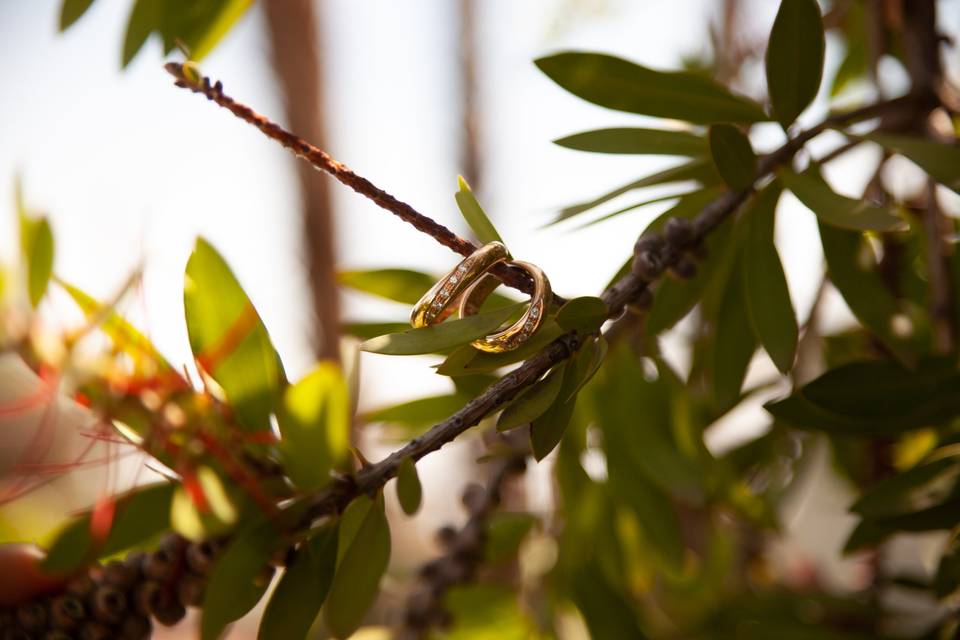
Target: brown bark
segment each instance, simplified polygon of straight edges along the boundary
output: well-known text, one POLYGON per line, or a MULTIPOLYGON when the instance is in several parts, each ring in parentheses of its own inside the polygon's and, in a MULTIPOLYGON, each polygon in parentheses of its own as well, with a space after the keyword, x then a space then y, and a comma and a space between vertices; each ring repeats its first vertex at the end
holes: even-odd
MULTIPOLYGON (((263 5, 272 51, 273 66, 284 98, 286 118, 291 129, 322 147, 327 147, 324 128, 323 71, 320 61, 321 42, 313 0, 266 0, 263 5)), ((314 323, 313 342, 317 358, 339 361, 339 300, 336 282, 335 226, 328 178, 304 163, 295 163, 302 199, 302 231, 314 323)))
POLYGON ((462 120, 461 173, 475 192, 479 192, 482 178, 481 152, 479 146, 479 121, 477 105, 476 64, 476 35, 475 0, 460 0, 459 5, 460 28, 459 49, 461 78, 462 120))

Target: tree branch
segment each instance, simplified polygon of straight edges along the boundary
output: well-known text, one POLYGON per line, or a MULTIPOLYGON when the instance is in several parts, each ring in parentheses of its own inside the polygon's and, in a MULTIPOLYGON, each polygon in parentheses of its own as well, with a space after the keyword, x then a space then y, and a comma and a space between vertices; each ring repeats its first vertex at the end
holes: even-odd
MULTIPOLYGON (((242 120, 256 127, 263 133, 311 164, 315 168, 329 174, 346 186, 352 189, 455 252, 465 257, 476 251, 478 247, 470 241, 460 237, 449 229, 378 187, 365 178, 356 174, 345 165, 332 158, 326 152, 223 93, 222 82, 213 82, 181 64, 172 62, 165 65, 165 69, 176 78, 176 86, 204 95, 209 100, 226 109, 242 120)), ((506 285, 532 295, 534 290, 533 281, 524 271, 500 264, 493 268, 492 273, 506 285)), ((553 295, 554 304, 561 304, 565 301, 561 296, 553 295)))

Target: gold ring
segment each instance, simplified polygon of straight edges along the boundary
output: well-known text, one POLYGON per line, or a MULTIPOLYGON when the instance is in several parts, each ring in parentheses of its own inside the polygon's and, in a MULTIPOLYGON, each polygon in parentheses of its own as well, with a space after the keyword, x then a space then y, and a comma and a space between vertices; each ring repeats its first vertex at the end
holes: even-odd
POLYGON ((482 247, 466 258, 428 290, 415 305, 411 314, 411 324, 416 328, 428 326, 441 322, 449 316, 453 309, 452 305, 493 266, 498 263, 507 260, 510 256, 506 247, 501 242, 492 242, 482 247))
MULTIPOLYGON (((506 263, 528 272, 534 283, 534 291, 528 308, 518 321, 506 329, 483 337, 470 343, 478 350, 495 353, 510 351, 517 348, 539 329, 544 319, 546 303, 552 292, 548 278, 540 268, 530 263, 519 261, 511 261, 506 263)), ((476 314, 483 302, 501 282, 489 275, 484 275, 461 295, 458 313, 460 317, 476 314)))

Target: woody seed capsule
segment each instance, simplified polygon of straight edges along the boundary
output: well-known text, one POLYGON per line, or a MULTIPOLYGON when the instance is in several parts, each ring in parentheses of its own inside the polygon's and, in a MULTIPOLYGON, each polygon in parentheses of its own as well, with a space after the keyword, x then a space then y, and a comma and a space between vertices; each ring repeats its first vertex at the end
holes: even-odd
POLYGON ((32 636, 24 630, 20 629, 7 629, 4 633, 3 640, 32 640, 32 636))
POLYGON ((92 621, 87 623, 80 629, 79 636, 80 640, 110 640, 114 637, 111 628, 99 622, 92 621))
POLYGON ((681 257, 670 269, 671 273, 676 277, 683 280, 687 280, 696 276, 697 272, 697 264, 687 257, 681 257))
POLYGON ((152 630, 152 625, 148 617, 141 616, 127 616, 124 620, 120 627, 118 636, 122 640, 145 640, 150 637, 152 630))
POLYGON ((469 513, 473 514, 481 511, 484 507, 486 496, 486 491, 480 484, 472 483, 464 489, 462 496, 462 502, 469 513))
POLYGON ((48 619, 46 608, 39 602, 32 602, 22 605, 16 609, 16 614, 17 622, 25 631, 32 632, 42 631, 45 627, 48 619))
POLYGON ((120 622, 127 610, 127 600, 124 592, 117 588, 109 585, 104 585, 95 590, 92 600, 92 612, 95 618, 103 622, 110 624, 116 624, 120 622))
POLYGON ((655 253, 651 251, 643 251, 635 254, 631 267, 631 270, 634 275, 644 281, 649 282, 655 280, 660 273, 662 268, 659 256, 655 253))
POLYGON ((180 622, 186 615, 186 610, 184 606, 171 597, 166 597, 152 611, 153 616, 161 625, 168 626, 173 626, 180 622))
POLYGON ((206 540, 205 541, 192 543, 187 547, 186 554, 186 562, 189 569, 195 573, 202 575, 206 575, 211 569, 217 551, 216 546, 212 541, 206 540))
POLYGON ((188 573, 182 576, 179 581, 177 587, 178 600, 186 607, 199 607, 203 600, 205 583, 204 578, 188 573))
POLYGON ((115 560, 108 563, 104 566, 104 574, 103 579, 106 584, 114 586, 120 589, 128 589, 134 586, 137 580, 137 574, 128 566, 123 562, 115 560))
POLYGON ((174 574, 176 562, 176 555, 171 551, 162 547, 147 555, 143 565, 143 573, 147 578, 160 581, 165 581, 171 578, 174 574))
POLYGON ((72 636, 68 633, 64 631, 60 630, 50 630, 43 636, 43 640, 72 640, 72 636))
POLYGON ((160 599, 163 598, 164 590, 160 584, 156 581, 148 580, 140 585, 135 593, 134 604, 135 611, 142 615, 150 616, 160 599))
POLYGON ((86 618, 86 611, 83 603, 77 596, 67 594, 54 599, 51 605, 51 620, 54 626, 59 629, 70 630, 75 628, 86 618))
POLYGON ((665 233, 667 240, 676 246, 682 248, 691 244, 695 239, 695 233, 693 224, 689 219, 675 217, 669 219, 665 226, 665 233))

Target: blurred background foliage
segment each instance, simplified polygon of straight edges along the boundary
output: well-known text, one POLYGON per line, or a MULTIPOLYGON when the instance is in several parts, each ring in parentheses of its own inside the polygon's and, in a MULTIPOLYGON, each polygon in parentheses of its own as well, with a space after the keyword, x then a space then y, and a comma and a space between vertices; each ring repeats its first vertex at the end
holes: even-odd
MULTIPOLYGON (((553 244, 557 260, 593 283, 554 308, 531 344, 505 354, 480 353, 467 344, 516 316, 515 295, 493 296, 481 315, 409 331, 404 312, 440 277, 408 262, 405 227, 371 247, 383 267, 343 269, 336 227, 345 223, 325 178, 302 162, 297 167, 298 216, 291 217, 308 294, 298 308, 312 366, 291 366, 275 343, 268 310, 245 291, 239 269, 261 270, 265 254, 228 260, 229 248, 199 237, 186 260, 182 290, 187 357, 170 358, 119 311, 145 287, 138 269, 102 300, 85 292, 55 260, 55 250, 77 241, 32 207, 18 180, 15 188, 16 258, 0 271, 3 452, 0 520, 8 559, 26 557, 14 543, 41 543, 44 570, 60 576, 83 570, 113 588, 101 569, 139 549, 147 582, 160 552, 190 555, 211 539, 218 544, 211 566, 177 573, 178 598, 194 611, 168 634, 241 637, 662 638, 951 638, 957 635, 960 371, 960 255, 957 251, 960 167, 956 0, 782 0, 757 13, 757 1, 723 0, 692 18, 704 23, 708 46, 679 52, 674 70, 578 47, 536 58, 538 71, 572 95, 608 110, 589 111, 592 122, 641 124, 588 129, 573 119, 555 143, 565 149, 609 156, 640 176, 614 188, 598 178, 587 198, 550 213, 549 229, 523 229, 480 205, 496 198, 484 127, 497 128, 478 92, 478 69, 498 40, 480 37, 476 1, 451 4, 457 116, 445 124, 456 133, 458 228, 481 243, 504 239, 511 248, 553 244), (398 443, 416 438, 485 392, 504 373, 559 338, 577 335, 575 352, 479 424, 468 443, 430 475, 406 457, 390 487, 355 497, 346 487, 398 443), (652 291, 617 318, 602 299, 601 261, 645 279, 663 238, 681 254, 652 291), (733 192, 747 201, 701 241, 683 224, 733 192), (429 366, 449 381, 427 396, 409 383, 399 404, 383 397, 387 384, 429 366), (309 518, 318 497, 347 494, 335 513, 309 518), (421 356, 372 380, 367 370, 399 356, 421 356), (187 603, 185 579, 200 579, 204 595, 187 603), (632 165, 641 156, 664 156, 664 165, 632 165), (862 118, 829 118, 864 106, 862 118), (560 249, 556 226, 575 240, 560 249), (94 505, 61 522, 82 500, 94 505), (812 213, 807 234, 794 218, 812 213), (611 229, 600 243, 588 228, 611 229)), ((119 48, 126 68, 154 35, 167 55, 186 57, 190 75, 223 38, 252 10, 263 20, 284 122, 323 149, 330 130, 321 5, 307 0, 135 0, 119 48)), ((32 579, 29 570, 0 590, 4 637, 40 637, 57 625, 56 600, 17 598, 32 579)), ((536 17, 556 32, 624 9, 603 2, 565 2, 536 17)), ((60 8, 60 30, 79 31, 103 0, 65 0, 60 8)), ((71 633, 84 634, 88 617, 117 635, 127 619, 105 617, 94 598, 71 633)), ((577 291, 557 267, 550 271, 557 292, 577 291)), ((183 154, 207 143, 194 131, 178 143, 183 154)), ((557 90, 549 104, 574 100, 557 90)))

